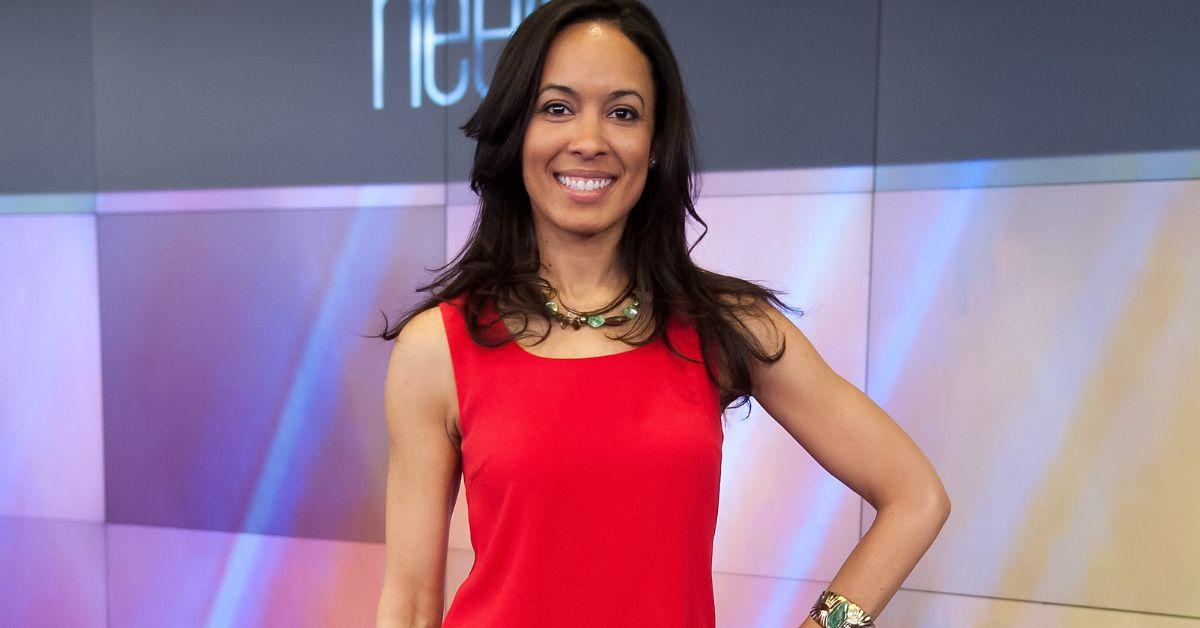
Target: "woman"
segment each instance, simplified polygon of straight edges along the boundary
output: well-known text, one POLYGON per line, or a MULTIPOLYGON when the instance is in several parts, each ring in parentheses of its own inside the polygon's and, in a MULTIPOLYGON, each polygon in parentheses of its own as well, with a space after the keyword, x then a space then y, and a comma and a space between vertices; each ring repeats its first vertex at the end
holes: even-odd
POLYGON ((655 18, 636 0, 557 0, 537 9, 516 31, 502 52, 489 93, 463 129, 478 143, 470 185, 482 197, 480 214, 465 248, 425 290, 433 295, 380 336, 395 340, 386 383, 386 412, 391 439, 387 496, 387 569, 378 612, 379 626, 713 626, 711 563, 719 486, 723 411, 752 395, 819 463, 878 509, 877 519, 819 600, 805 626, 864 626, 884 607, 936 536, 949 512, 949 500, 934 469, 906 434, 864 394, 833 372, 779 308, 788 309, 768 287, 699 269, 691 262, 684 232, 687 216, 695 217, 691 123, 676 61, 655 18), (465 478, 475 563, 442 621, 448 527, 461 476, 465 478))

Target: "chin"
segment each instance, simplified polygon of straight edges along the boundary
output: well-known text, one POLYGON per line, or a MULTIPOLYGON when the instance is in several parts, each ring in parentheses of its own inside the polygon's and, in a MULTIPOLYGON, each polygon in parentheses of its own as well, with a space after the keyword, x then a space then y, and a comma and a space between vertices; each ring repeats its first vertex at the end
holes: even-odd
POLYGON ((617 222, 607 217, 605 212, 584 209, 566 208, 560 208, 551 212, 548 217, 554 226, 560 230, 580 235, 595 235, 603 232, 613 227, 617 222))
POLYGON ((571 232, 583 235, 593 235, 601 233, 612 226, 611 221, 601 221, 591 217, 586 217, 582 219, 568 220, 562 223, 563 228, 571 232))

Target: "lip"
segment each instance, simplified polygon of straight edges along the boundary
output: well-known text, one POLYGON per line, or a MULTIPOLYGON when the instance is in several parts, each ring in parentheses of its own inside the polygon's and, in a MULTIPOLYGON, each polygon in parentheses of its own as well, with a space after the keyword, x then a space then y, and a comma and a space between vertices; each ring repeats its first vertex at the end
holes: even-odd
POLYGON ((554 172, 553 177, 557 186, 564 192, 568 199, 580 203, 595 203, 604 197, 607 192, 615 184, 616 176, 605 172, 592 170, 564 170, 554 172), (559 176, 600 179, 604 178, 614 180, 605 187, 586 191, 580 191, 569 188, 557 180, 559 176))
POLYGON ((553 171, 555 176, 561 175, 566 176, 584 178, 611 178, 615 179, 616 175, 611 173, 597 170, 572 169, 568 170, 553 171))

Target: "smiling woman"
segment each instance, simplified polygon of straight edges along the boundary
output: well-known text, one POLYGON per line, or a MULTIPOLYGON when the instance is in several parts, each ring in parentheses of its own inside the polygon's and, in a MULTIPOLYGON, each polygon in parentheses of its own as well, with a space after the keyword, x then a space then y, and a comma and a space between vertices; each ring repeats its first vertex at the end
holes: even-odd
POLYGON ((949 507, 938 477, 916 446, 870 399, 831 370, 786 315, 776 291, 750 281, 704 270, 691 261, 687 219, 704 224, 696 212, 692 126, 678 65, 656 18, 637 0, 556 0, 539 8, 518 28, 501 53, 489 93, 463 129, 477 144, 470 186, 480 197, 480 212, 465 247, 424 290, 432 296, 379 335, 394 341, 384 400, 391 439, 387 494, 387 571, 378 613, 380 626, 611 626, 714 627, 712 556, 720 485, 723 411, 753 395, 818 462, 878 508, 876 522, 831 585, 806 624, 839 627, 872 625, 866 609, 881 610, 937 533, 949 507), (442 620, 448 528, 461 477, 465 481, 475 562, 442 620), (621 328, 617 337, 600 332, 604 327, 621 328))
POLYGON ((704 367, 718 389, 720 409, 742 406, 751 394, 751 366, 779 356, 782 349, 752 334, 748 319, 769 320, 764 304, 800 314, 779 300, 777 291, 750 281, 707 271, 691 261, 686 222, 705 224, 695 210, 696 160, 691 117, 677 62, 658 20, 640 2, 566 0, 540 6, 516 30, 501 53, 486 97, 462 129, 477 142, 470 186, 480 197, 480 212, 464 247, 431 283, 418 289, 433 294, 379 335, 392 340, 416 316, 455 297, 462 297, 471 338, 483 346, 519 342, 547 356, 610 353, 625 345, 639 346, 664 336, 670 316, 686 317, 704 342, 704 367), (552 333, 550 303, 602 315, 631 302, 636 291, 641 311, 617 336, 552 333), (488 334, 479 316, 490 305, 510 327, 511 334, 488 334))

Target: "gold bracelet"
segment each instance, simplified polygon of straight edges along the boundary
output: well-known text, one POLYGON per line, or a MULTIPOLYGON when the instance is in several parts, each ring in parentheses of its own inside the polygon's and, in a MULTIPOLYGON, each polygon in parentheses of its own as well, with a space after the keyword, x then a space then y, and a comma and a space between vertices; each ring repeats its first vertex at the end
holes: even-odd
POLYGON ((824 628, 874 628, 873 619, 859 606, 841 595, 825 589, 819 596, 808 615, 824 628))

